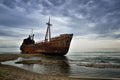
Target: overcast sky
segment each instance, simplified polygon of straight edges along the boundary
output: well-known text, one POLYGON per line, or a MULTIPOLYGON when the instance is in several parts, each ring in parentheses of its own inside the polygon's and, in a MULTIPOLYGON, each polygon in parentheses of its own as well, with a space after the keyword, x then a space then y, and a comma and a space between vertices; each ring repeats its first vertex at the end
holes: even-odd
POLYGON ((80 48, 120 48, 120 0, 0 0, 0 47, 19 47, 22 42, 24 38, 28 37, 29 34, 31 34, 31 29, 35 30, 34 31, 36 41, 43 40, 45 35, 46 29, 46 24, 45 24, 48 20, 49 15, 50 16, 52 25, 51 29, 52 37, 57 36, 60 34, 69 33, 73 33, 74 35, 71 45, 71 50, 75 51, 79 51, 80 48))

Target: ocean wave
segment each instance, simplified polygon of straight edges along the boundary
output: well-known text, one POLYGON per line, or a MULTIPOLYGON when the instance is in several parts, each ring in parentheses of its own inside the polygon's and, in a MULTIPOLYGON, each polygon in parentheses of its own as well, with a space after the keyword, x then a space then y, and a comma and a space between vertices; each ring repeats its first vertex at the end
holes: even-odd
POLYGON ((75 65, 82 66, 90 67, 99 68, 120 68, 120 64, 114 63, 96 63, 84 62, 80 62, 82 63, 78 63, 75 65))

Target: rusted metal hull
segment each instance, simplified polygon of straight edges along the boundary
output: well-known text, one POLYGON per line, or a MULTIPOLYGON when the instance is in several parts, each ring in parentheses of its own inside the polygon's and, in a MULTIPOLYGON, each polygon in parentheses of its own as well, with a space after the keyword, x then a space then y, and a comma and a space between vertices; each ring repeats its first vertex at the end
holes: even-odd
POLYGON ((37 53, 51 55, 63 55, 67 54, 67 53, 69 49, 70 44, 73 36, 73 34, 63 34, 57 37, 51 38, 50 41, 45 42, 44 40, 44 42, 40 42, 32 44, 24 44, 24 41, 23 44, 21 45, 21 49, 20 47, 22 53, 33 54, 33 53, 37 53))

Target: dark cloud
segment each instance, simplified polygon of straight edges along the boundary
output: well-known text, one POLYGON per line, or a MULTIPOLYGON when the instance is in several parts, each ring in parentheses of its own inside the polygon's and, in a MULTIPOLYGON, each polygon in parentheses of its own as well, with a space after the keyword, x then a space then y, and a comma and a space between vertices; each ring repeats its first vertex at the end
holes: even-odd
POLYGON ((82 34, 80 35, 94 34, 98 35, 100 37, 107 37, 116 38, 120 38, 118 35, 114 34, 115 30, 116 32, 120 31, 120 7, 119 9, 120 5, 119 6, 120 2, 119 0, 114 1, 112 0, 87 0, 87 1, 82 3, 82 0, 80 0, 76 3, 72 3, 74 2, 70 3, 74 5, 75 6, 72 6, 71 10, 67 11, 72 13, 70 15, 68 12, 68 14, 71 18, 71 22, 69 22, 74 24, 72 25, 68 25, 75 28, 73 29, 77 29, 76 30, 77 36, 78 35, 82 34), (96 24, 92 27, 88 26, 92 23, 96 24), (78 5, 79 4, 81 5, 78 5))
MULTIPOLYGON (((32 25, 39 24, 41 23, 38 23, 37 19, 39 17, 41 18, 40 21, 44 21, 42 20, 44 19, 39 16, 46 17, 44 16, 60 17, 69 19, 67 23, 68 24, 62 24, 72 30, 68 32, 70 32, 73 33, 78 36, 83 36, 92 34, 96 34, 97 36, 102 38, 103 37, 120 38, 119 36, 120 34, 115 34, 115 32, 119 32, 120 30, 120 4, 120 0, 11 0, 13 1, 7 0, 1 0, 0 3, 0 25, 3 26, 12 27, 10 26, 18 27, 28 25, 32 25), (36 18, 34 18, 35 16, 36 18), (73 31, 74 29, 74 33, 73 31)), ((2 33, 0 33, 6 35, 8 34, 2 33)), ((54 25, 54 22, 53 23, 54 25)))
POLYGON ((23 32, 26 30, 22 29, 20 29, 14 28, 16 29, 11 29, 8 27, 3 28, 5 29, 0 29, 0 35, 1 37, 5 37, 18 38, 22 38, 20 37, 27 35, 23 32))
POLYGON ((17 37, 19 35, 15 35, 17 34, 12 31, 6 30, 0 30, 0 36, 6 36, 13 37, 17 37))
POLYGON ((66 2, 66 0, 47 0, 49 1, 55 6, 60 6, 65 4, 66 2))
POLYGON ((7 26, 12 27, 18 27, 28 25, 32 25, 30 24, 35 22, 35 21, 31 19, 31 18, 27 16, 27 13, 26 15, 23 11, 23 13, 19 11, 16 9, 15 8, 15 1, 14 3, 15 0, 12 1, 14 2, 7 0, 2 0, 5 2, 1 3, 0 4, 0 24, 1 26, 5 26, 9 27, 7 26))

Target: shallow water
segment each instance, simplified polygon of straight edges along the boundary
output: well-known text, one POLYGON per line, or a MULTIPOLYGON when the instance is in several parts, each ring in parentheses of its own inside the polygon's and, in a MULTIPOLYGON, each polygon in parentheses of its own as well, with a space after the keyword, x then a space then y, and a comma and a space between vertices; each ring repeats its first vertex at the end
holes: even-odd
POLYGON ((102 51, 80 52, 74 52, 68 53, 68 55, 62 57, 60 56, 44 56, 44 55, 28 58, 19 58, 16 60, 3 62, 3 64, 8 64, 12 65, 28 70, 38 73, 44 74, 59 75, 73 76, 78 77, 90 77, 111 78, 120 78, 120 53, 119 51, 115 51, 111 50, 113 51, 102 51), (44 62, 41 63, 37 62, 30 64, 15 64, 15 62, 19 61, 23 61, 21 60, 32 60, 36 61, 40 60, 44 62))

